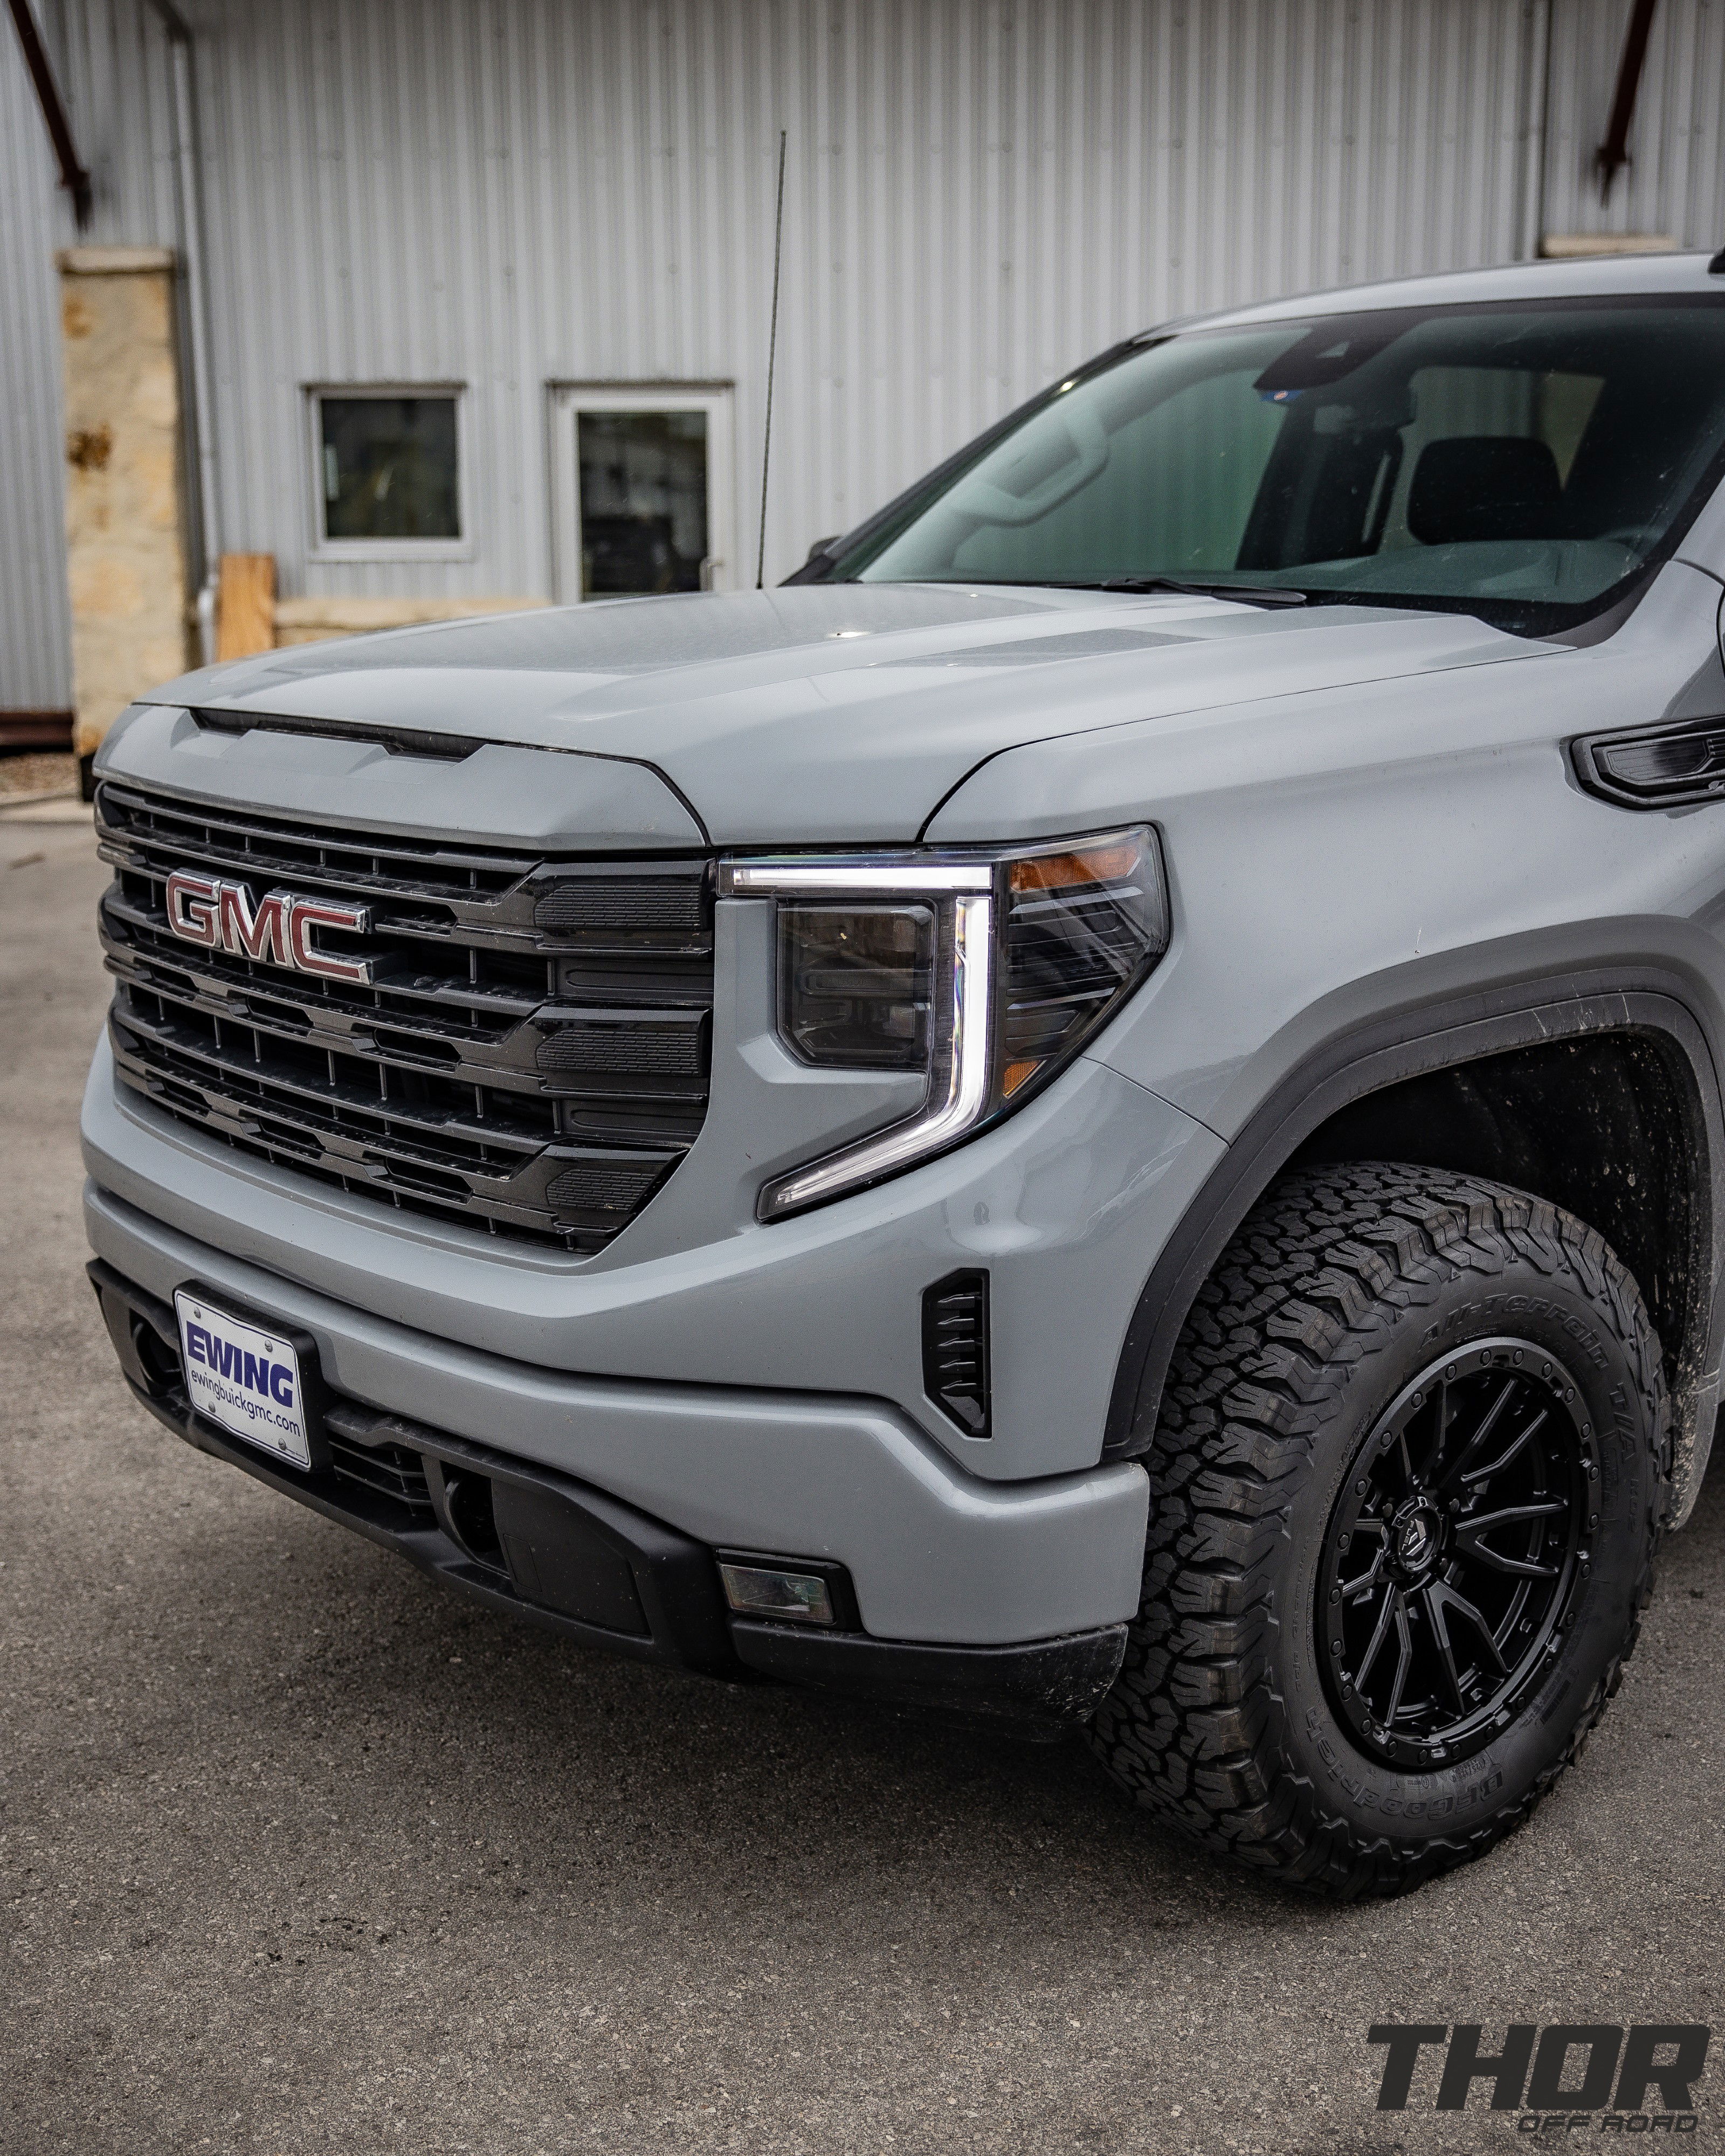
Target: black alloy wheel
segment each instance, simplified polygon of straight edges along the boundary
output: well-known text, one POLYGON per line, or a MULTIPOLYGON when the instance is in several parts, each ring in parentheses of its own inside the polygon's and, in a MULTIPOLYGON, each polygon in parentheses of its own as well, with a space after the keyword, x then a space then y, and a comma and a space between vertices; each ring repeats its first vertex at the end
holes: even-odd
POLYGON ((1592 1555, 1586 1537, 1597 1522, 1590 1492, 1599 1474, 1590 1424, 1582 1419, 1576 1382, 1562 1363, 1527 1340, 1499 1337, 1434 1362, 1404 1391, 1367 1438, 1330 1519, 1316 1617, 1327 1688, 1341 1716, 1365 1749, 1385 1761, 1414 1767, 1461 1760, 1481 1750, 1513 1719, 1519 1702, 1556 1650, 1592 1555))

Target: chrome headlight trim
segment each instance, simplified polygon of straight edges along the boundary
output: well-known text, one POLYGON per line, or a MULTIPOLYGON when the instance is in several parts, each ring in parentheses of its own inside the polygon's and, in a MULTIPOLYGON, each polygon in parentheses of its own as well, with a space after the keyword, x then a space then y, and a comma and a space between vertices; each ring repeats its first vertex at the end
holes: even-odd
POLYGON ((926 855, 896 859, 875 854, 865 857, 785 858, 721 862, 718 886, 721 896, 939 896, 952 901, 951 942, 943 1000, 952 1014, 950 1036, 933 1070, 927 1098, 918 1113, 764 1185, 757 1204, 759 1219, 770 1221, 883 1178, 955 1141, 980 1119, 988 1104, 990 1080, 994 947, 993 860, 931 861, 926 855))
POLYGON ((952 927, 950 1046, 933 1075, 927 1102, 918 1114, 768 1185, 762 1191, 758 1209, 762 1219, 775 1219, 887 1176, 957 1138, 979 1119, 987 1104, 989 1089, 993 903, 991 894, 966 895, 957 899, 952 927))
POLYGON ((718 871, 719 896, 797 896, 845 895, 991 893, 995 865, 991 859, 932 862, 927 855, 896 856, 871 854, 865 856, 825 855, 816 858, 783 857, 720 862, 718 871))

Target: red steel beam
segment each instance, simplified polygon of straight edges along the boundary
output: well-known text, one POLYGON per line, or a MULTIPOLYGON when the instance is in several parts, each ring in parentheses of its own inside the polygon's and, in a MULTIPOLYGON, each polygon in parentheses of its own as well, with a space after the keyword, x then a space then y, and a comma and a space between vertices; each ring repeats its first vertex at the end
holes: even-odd
POLYGON ((78 159, 68 117, 28 0, 10 0, 10 9, 59 166, 60 182, 71 195, 76 221, 80 229, 88 224, 92 211, 93 198, 90 176, 78 159))
POLYGON ((1651 28, 1657 0, 1635 0, 1620 60, 1614 100, 1605 140, 1595 152, 1594 165, 1600 179, 1602 204, 1607 201, 1617 174, 1630 161, 1627 144, 1645 59, 1651 28))

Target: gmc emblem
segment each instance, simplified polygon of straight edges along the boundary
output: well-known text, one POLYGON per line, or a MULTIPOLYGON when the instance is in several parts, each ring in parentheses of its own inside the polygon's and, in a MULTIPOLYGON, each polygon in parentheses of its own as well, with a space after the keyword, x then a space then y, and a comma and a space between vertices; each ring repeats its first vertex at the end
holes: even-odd
POLYGON ((341 957, 323 950, 313 940, 314 932, 325 928, 365 934, 371 927, 370 910, 275 891, 254 906, 247 885, 177 870, 168 879, 166 893, 167 923, 175 937, 208 949, 267 962, 344 984, 370 987, 374 975, 371 960, 341 957))

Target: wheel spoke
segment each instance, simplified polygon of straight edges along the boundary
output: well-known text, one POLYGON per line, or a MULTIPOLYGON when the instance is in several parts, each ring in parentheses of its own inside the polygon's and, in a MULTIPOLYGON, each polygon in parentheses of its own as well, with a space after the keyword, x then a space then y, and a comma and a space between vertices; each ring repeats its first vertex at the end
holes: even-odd
POLYGON ((1465 1467, 1466 1464, 1489 1440, 1519 1381, 1516 1377, 1506 1378, 1502 1389, 1482 1419, 1479 1425, 1449 1469, 1442 1486, 1448 1487, 1465 1467))
POLYGON ((1556 1578, 1558 1575, 1559 1567, 1538 1563, 1533 1560, 1504 1556, 1486 1547, 1463 1544, 1462 1548, 1468 1557, 1501 1573, 1530 1578, 1556 1578))
POLYGON ((1532 1561, 1503 1557, 1486 1548, 1469 1548, 1468 1554, 1493 1569, 1504 1573, 1522 1577, 1541 1578, 1553 1578, 1558 1576, 1558 1566, 1541 1564, 1532 1561))
POLYGON ((1369 1568, 1350 1581, 1342 1584, 1341 1589, 1342 1599, 1344 1604, 1353 1602, 1373 1589, 1380 1581, 1386 1552, 1380 1548, 1369 1568))
POLYGON ((1483 1488, 1495 1476, 1509 1466, 1548 1419, 1548 1410, 1541 1409, 1526 1427, 1512 1442, 1502 1455, 1486 1467, 1461 1475, 1459 1481, 1466 1486, 1483 1488))
POLYGON ((1484 1536, 1500 1527, 1519 1521, 1562 1515, 1569 1508, 1559 1501, 1506 1507, 1496 1512, 1459 1522, 1455 1531, 1455 1546, 1465 1555, 1504 1573, 1535 1578, 1556 1578, 1558 1567, 1539 1563, 1528 1558, 1511 1557, 1486 1547, 1484 1536))
POLYGON ((1406 1681, 1414 1659, 1414 1645, 1404 1595, 1399 1593, 1394 1595, 1395 1625, 1399 1647, 1396 1672, 1388 1704, 1383 1717, 1384 1727, 1391 1727, 1399 1710, 1406 1681))
POLYGON ((1422 1590, 1422 1601, 1458 1712, 1465 1712, 1466 1704, 1463 1693, 1453 1650, 1435 1590, 1437 1583, 1431 1583, 1422 1590))
POLYGON ((1399 1596, 1393 1584, 1386 1584, 1383 1603, 1378 1614, 1376 1623, 1364 1656, 1355 1674, 1356 1686, 1363 1691, 1368 1675, 1388 1636, 1399 1596))
POLYGON ((1439 1381, 1435 1404, 1435 1433, 1432 1445, 1426 1463, 1426 1480, 1435 1485, 1442 1463, 1450 1415, 1449 1380, 1445 1378, 1439 1381))
POLYGON ((1494 1634, 1478 1608, 1445 1581, 1434 1578, 1424 1590, 1429 1610, 1445 1653, 1450 1651, 1447 1612, 1453 1610, 1471 1625, 1499 1676, 1507 1676, 1508 1672, 1494 1634))
POLYGON ((1479 1535, 1512 1521, 1559 1515, 1568 1511, 1568 1507, 1562 1500, 1551 1500, 1503 1507, 1492 1513, 1471 1517, 1459 1522, 1457 1534, 1479 1535))

